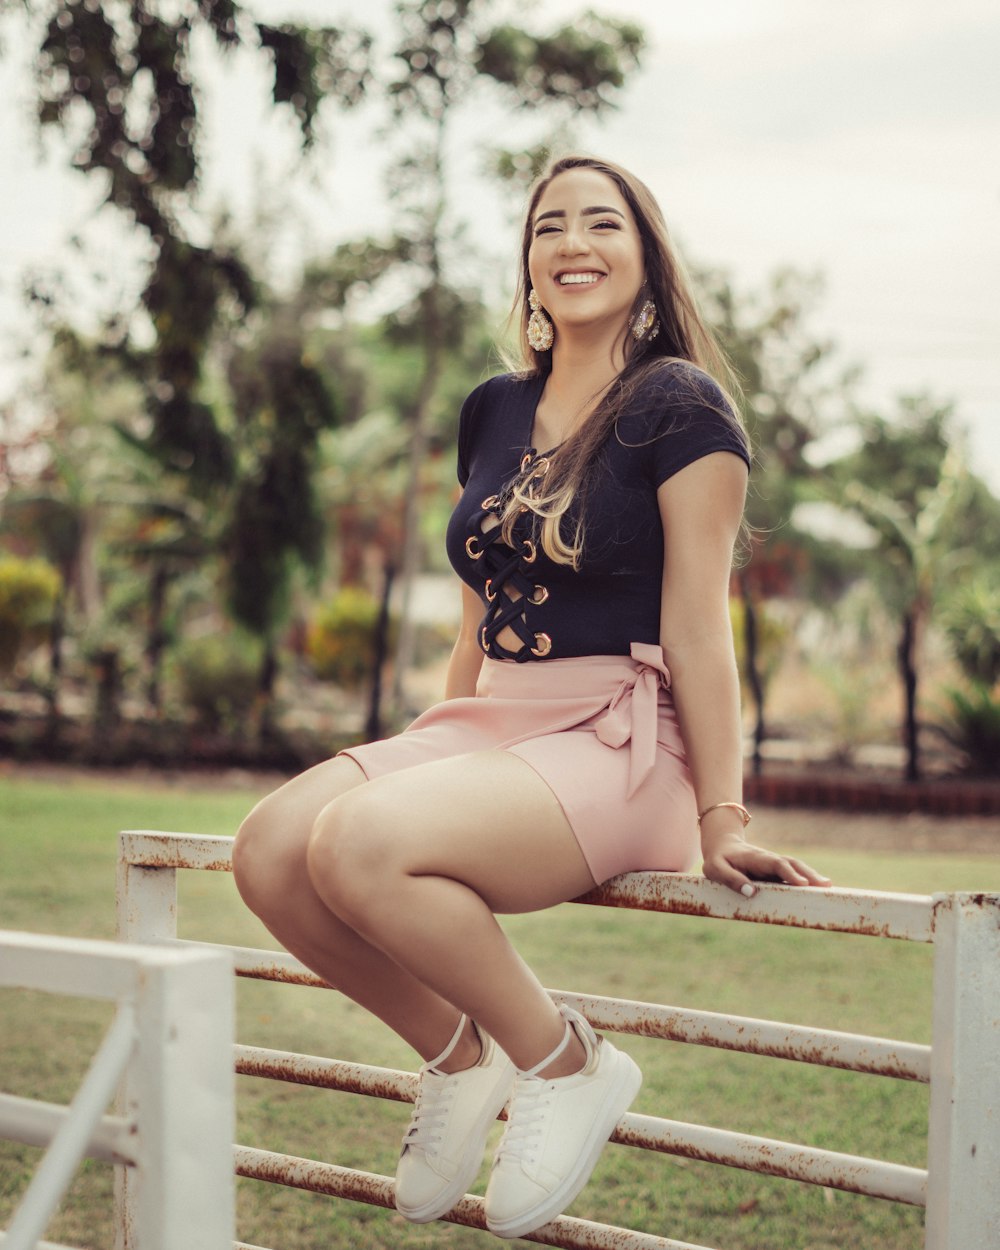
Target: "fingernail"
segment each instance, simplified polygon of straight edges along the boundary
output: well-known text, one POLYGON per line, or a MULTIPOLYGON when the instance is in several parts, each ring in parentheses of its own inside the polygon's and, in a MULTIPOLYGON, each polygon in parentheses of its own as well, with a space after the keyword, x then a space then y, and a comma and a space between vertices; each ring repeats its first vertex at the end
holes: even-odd
POLYGON ((756 892, 754 887, 749 883, 745 883, 740 890, 741 895, 749 899, 750 898, 754 897, 756 892))

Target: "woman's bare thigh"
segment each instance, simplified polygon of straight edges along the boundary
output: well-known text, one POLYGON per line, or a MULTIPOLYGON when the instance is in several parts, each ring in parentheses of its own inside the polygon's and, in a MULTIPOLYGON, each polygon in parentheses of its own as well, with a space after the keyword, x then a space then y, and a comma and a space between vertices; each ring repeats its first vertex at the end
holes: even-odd
POLYGON ((317 838, 328 836, 346 870, 385 874, 394 871, 412 876, 432 875, 455 879, 475 890, 493 911, 511 913, 536 910, 576 897, 595 885, 582 851, 558 800, 540 775, 526 761, 503 750, 487 750, 413 766, 372 780, 334 800, 316 822, 317 838))

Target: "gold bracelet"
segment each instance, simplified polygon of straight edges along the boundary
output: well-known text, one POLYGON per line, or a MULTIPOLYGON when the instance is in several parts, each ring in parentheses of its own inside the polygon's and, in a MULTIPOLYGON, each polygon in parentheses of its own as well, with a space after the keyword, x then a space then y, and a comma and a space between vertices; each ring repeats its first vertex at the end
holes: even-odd
POLYGON ((740 803, 732 801, 723 801, 711 805, 699 813, 697 819, 699 828, 704 817, 712 811, 722 808, 730 808, 739 812, 741 816, 744 828, 751 822, 751 815, 747 809, 740 803))

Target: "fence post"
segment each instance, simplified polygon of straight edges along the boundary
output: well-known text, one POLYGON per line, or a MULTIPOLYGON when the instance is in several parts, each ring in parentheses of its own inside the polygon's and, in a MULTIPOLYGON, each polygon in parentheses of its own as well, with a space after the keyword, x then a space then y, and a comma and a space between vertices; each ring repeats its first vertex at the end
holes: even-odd
POLYGON ((235 1224, 235 1196, 233 1160, 235 1085, 232 1052, 235 1023, 233 962, 217 951, 171 951, 141 979, 137 1000, 138 1038, 125 1086, 125 1115, 133 1120, 141 1109, 137 1164, 130 1172, 127 1207, 119 1209, 116 1237, 127 1250, 230 1250, 235 1224))
POLYGON ((928 1141, 928 1192, 925 1250, 995 1250, 1000 1244, 1000 979, 1000 896, 968 893, 934 895, 934 956, 930 1118, 928 1141))
MULTIPOLYGON (((159 991, 162 1001, 151 1000, 153 1015, 138 1042, 136 1054, 128 1069, 118 1104, 119 1114, 133 1116, 137 1102, 143 1105, 146 1122, 156 1124, 152 1140, 143 1145, 139 1168, 115 1168, 115 1250, 151 1250, 146 1238, 155 1234, 154 1214, 149 1208, 151 1188, 143 1182, 148 1169, 158 1167, 169 1143, 173 1126, 170 1120, 170 1093, 152 1081, 150 1064, 158 1046, 169 1044, 167 1017, 185 1009, 176 1000, 176 989, 164 983, 159 991)), ((172 867, 139 867, 129 862, 129 833, 120 833, 116 889, 116 924, 118 941, 152 943, 177 937, 177 870, 172 867)), ((164 1175, 164 1203, 184 1205, 184 1195, 173 1187, 178 1170, 170 1160, 171 1176, 164 1175)), ((167 1085, 178 1065, 176 1054, 164 1061, 164 1080, 167 1085)), ((233 1180, 224 1181, 219 1193, 220 1208, 224 1213, 233 1180)), ((180 1071, 175 1112, 189 1076, 180 1071)), ((231 1114, 225 1128, 229 1135, 228 1160, 234 1135, 231 1114)), ((218 1004, 222 1015, 231 996, 231 985, 218 1004)), ((220 1089, 231 1088, 232 1073, 224 1075, 220 1089)), ((157 991, 148 983, 143 992, 156 996, 157 991)), ((157 1250, 170 1244, 165 1240, 156 1242, 157 1250)), ((235 1035, 231 1019, 228 1024, 230 1039, 235 1035)))

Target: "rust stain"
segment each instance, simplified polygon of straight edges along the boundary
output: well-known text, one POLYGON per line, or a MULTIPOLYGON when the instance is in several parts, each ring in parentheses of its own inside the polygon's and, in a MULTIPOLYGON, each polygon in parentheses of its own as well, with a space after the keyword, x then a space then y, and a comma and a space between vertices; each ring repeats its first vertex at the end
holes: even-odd
POLYGON ((405 1074, 407 1088, 401 1088, 400 1077, 371 1075, 363 1079, 346 1075, 343 1067, 331 1070, 300 1064, 291 1059, 242 1057, 236 1060, 236 1072, 241 1075, 266 1078, 304 1085, 366 1095, 399 1102, 412 1102, 415 1096, 416 1077, 405 1074))
MULTIPOLYGON (((728 1167, 771 1175, 777 1177, 873 1197, 883 1197, 848 1169, 841 1172, 832 1167, 823 1177, 805 1175, 798 1164, 810 1160, 811 1152, 806 1149, 785 1153, 780 1158, 771 1143, 755 1144, 753 1158, 742 1159, 724 1151, 717 1151, 688 1142, 657 1140, 642 1130, 619 1125, 610 1140, 617 1143, 728 1167)), ((925 1204, 919 1200, 900 1195, 892 1197, 894 1201, 920 1206, 925 1204)))
POLYGON ((287 969, 280 966, 269 966, 250 969, 237 969, 235 973, 238 977, 326 989, 333 989, 330 985, 314 974, 287 969))
POLYGON ((165 852, 143 852, 138 856, 125 860, 130 867, 158 870, 163 869, 190 869, 212 871, 232 872, 231 860, 227 858, 208 861, 194 861, 181 853, 171 853, 165 852))

